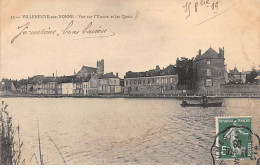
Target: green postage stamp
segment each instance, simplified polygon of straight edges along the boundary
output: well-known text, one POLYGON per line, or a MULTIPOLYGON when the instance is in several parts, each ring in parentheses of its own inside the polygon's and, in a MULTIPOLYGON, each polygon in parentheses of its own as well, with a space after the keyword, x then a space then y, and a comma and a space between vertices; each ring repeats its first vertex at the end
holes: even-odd
POLYGON ((217 154, 216 152, 217 159, 224 159, 228 160, 235 159, 251 159, 252 157, 252 117, 217 117, 216 120, 216 133, 219 135, 216 142, 217 150, 217 154))

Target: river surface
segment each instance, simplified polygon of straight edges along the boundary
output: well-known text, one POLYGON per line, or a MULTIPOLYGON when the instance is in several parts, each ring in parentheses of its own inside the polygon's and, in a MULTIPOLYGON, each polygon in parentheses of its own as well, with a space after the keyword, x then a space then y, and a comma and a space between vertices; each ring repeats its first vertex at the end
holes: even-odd
POLYGON ((216 116, 253 116, 253 131, 260 134, 260 99, 234 98, 222 99, 223 103, 223 107, 215 108, 188 107, 184 108, 180 106, 181 100, 175 99, 154 99, 94 98, 2 98, 8 105, 8 112, 13 116, 13 126, 20 124, 20 137, 23 142, 22 151, 22 158, 25 159, 25 164, 37 164, 35 157, 32 158, 34 152, 39 159, 38 136, 37 120, 38 120, 41 140, 41 147, 43 158, 45 164, 64 164, 62 156, 67 164, 212 164, 212 159, 210 153, 210 147, 212 146, 216 132, 215 121, 216 116))

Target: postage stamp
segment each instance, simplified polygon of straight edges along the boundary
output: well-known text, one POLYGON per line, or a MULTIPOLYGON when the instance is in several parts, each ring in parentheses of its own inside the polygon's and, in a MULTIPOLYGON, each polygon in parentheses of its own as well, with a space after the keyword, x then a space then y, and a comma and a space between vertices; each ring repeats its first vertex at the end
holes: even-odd
POLYGON ((219 160, 223 159, 224 160, 246 159, 252 159, 252 117, 217 117, 216 120, 216 133, 219 134, 216 141, 217 150, 216 151, 216 158, 219 160))

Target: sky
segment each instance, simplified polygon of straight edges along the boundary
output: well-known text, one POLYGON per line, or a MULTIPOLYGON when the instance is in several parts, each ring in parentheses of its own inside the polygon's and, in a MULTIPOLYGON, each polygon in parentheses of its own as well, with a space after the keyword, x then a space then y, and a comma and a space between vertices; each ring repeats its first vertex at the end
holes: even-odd
POLYGON ((227 64, 227 70, 232 69, 236 66, 240 70, 251 70, 253 64, 257 69, 260 64, 260 0, 209 0, 209 4, 202 5, 200 0, 164 0, 160 1, 150 0, 141 1, 135 0, 128 0, 124 1, 114 0, 109 1, 103 0, 79 0, 75 1, 63 0, 1 0, 1 37, 0 78, 20 79, 40 75, 50 76, 57 71, 57 76, 70 75, 80 70, 83 65, 96 67, 96 60, 105 59, 105 72, 118 72, 120 77, 124 76, 127 71, 143 71, 154 69, 157 64, 162 68, 175 63, 177 57, 195 57, 201 48, 203 54, 210 46, 218 52, 220 47, 225 47, 225 64, 227 64), (68 34, 62 34, 66 28, 73 20, 73 25, 67 30, 83 30, 92 22, 92 28, 107 29, 106 37, 94 38, 85 38, 89 36, 78 34, 74 35, 68 34), (56 30, 56 35, 20 35, 11 43, 12 39, 19 34, 29 21, 27 31, 50 30, 56 30), (21 15, 73 15, 75 18, 39 19, 24 19, 21 15), (78 15, 90 16, 97 15, 110 17, 116 15, 121 18, 78 18, 78 15), (190 15, 187 7, 185 3, 190 4, 190 15), (20 18, 11 19, 11 15, 20 18), (123 19, 122 15, 131 17, 123 19), (18 29, 19 25, 24 27, 18 29), (214 2, 214 9, 211 7, 214 2))

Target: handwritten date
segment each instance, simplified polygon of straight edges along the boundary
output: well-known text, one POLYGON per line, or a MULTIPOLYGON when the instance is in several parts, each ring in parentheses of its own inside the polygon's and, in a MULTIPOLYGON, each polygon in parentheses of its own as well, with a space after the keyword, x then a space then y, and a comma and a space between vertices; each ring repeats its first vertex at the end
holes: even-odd
POLYGON ((197 1, 191 2, 192 1, 187 1, 183 7, 185 10, 186 15, 187 13, 186 19, 190 17, 192 12, 194 11, 195 12, 199 12, 200 9, 205 8, 209 8, 215 13, 219 12, 218 11, 219 3, 218 1, 214 2, 211 2, 211 0, 199 0, 201 1, 197 1))

